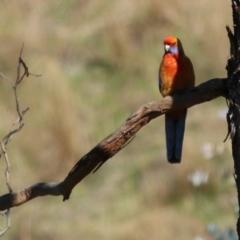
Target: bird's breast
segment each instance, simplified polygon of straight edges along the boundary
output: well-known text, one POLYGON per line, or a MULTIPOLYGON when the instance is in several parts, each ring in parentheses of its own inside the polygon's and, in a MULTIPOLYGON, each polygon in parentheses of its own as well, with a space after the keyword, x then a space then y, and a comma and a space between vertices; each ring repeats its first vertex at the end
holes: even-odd
POLYGON ((193 86, 194 84, 194 74, 192 66, 190 61, 187 57, 177 58, 174 57, 169 54, 166 54, 163 58, 161 65, 160 64, 159 74, 161 81, 161 87, 160 91, 163 96, 171 95, 176 92, 180 91, 193 86))
POLYGON ((176 85, 176 78, 178 70, 178 64, 176 60, 176 59, 166 56, 165 56, 161 64, 160 69, 159 75, 161 79, 162 83, 161 92, 163 96, 171 95, 174 91, 174 85, 176 85))

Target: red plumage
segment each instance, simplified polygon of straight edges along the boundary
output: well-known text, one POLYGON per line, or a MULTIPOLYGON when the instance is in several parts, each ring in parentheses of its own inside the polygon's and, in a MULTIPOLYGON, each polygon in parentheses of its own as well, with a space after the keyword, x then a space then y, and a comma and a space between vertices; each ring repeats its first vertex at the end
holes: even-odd
MULTIPOLYGON (((179 39, 175 37, 172 36, 165 38, 164 43, 165 51, 159 70, 159 88, 161 93, 163 97, 185 90, 194 86, 195 81, 195 77, 194 73, 193 66, 190 59, 185 55, 182 45, 179 39)), ((182 147, 184 132, 185 121, 187 112, 186 108, 181 110, 175 111, 165 115, 166 123, 165 121, 166 129, 167 155, 169 162, 174 163, 179 163, 181 160, 182 147)))

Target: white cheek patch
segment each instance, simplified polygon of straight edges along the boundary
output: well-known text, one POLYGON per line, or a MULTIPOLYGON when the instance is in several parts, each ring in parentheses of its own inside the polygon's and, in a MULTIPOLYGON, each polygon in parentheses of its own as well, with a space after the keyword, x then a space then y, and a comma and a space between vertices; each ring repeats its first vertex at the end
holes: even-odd
POLYGON ((167 44, 164 45, 165 51, 165 52, 173 54, 177 54, 179 51, 178 52, 178 47, 176 46, 171 46, 167 44))
POLYGON ((171 45, 165 44, 164 47, 166 52, 169 52, 170 46, 171 45))

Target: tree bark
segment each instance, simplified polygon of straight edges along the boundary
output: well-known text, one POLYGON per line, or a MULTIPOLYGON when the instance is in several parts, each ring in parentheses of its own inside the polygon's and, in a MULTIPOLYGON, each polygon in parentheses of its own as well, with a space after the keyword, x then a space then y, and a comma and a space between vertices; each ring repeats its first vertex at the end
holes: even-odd
MULTIPOLYGON (((227 85, 228 91, 227 97, 229 104, 229 108, 227 116, 228 126, 229 131, 232 142, 232 151, 234 163, 234 171, 235 171, 234 175, 237 188, 238 198, 238 202, 240 206, 240 144, 240 4, 239 0, 232 0, 232 5, 233 27, 233 33, 227 25, 227 30, 230 43, 230 57, 228 60, 227 67, 226 67, 228 75, 227 85)), ((237 225, 237 232, 240 239, 240 219, 238 216, 237 225)))

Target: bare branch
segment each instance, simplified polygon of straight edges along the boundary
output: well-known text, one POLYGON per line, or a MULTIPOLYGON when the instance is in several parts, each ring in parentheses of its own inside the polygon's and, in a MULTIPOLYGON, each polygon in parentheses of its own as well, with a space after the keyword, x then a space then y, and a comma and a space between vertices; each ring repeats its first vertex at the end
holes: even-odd
POLYGON ((62 195, 64 200, 68 199, 72 190, 82 179, 95 170, 98 166, 103 164, 110 158, 120 151, 125 144, 144 126, 154 119, 168 112, 183 108, 189 108, 197 104, 212 100, 221 96, 225 96, 226 89, 226 79, 212 79, 202 84, 183 93, 172 96, 168 96, 158 101, 148 103, 142 106, 135 112, 129 116, 119 129, 104 139, 89 152, 80 159, 62 182, 56 183, 39 183, 15 192, 10 193, 0 196, 0 211, 16 206, 20 205, 36 197, 48 195, 58 196, 62 195))
POLYGON ((10 171, 10 167, 11 167, 8 157, 6 150, 6 149, 5 145, 6 146, 4 142, 1 142, 2 153, 3 153, 6 163, 7 166, 5 171, 6 181, 6 182, 9 192, 12 192, 12 189, 10 185, 9 175, 10 171))
MULTIPOLYGON (((7 78, 4 74, 0 73, 1 76, 9 83, 10 83, 13 88, 14 92, 16 106, 16 110, 18 114, 18 118, 12 126, 9 132, 0 140, 1 148, 1 154, 0 156, 3 155, 6 163, 5 176, 6 180, 6 184, 10 193, 12 193, 12 188, 10 184, 10 167, 11 167, 6 148, 7 145, 10 141, 12 136, 21 130, 24 125, 23 121, 23 117, 25 113, 30 109, 28 108, 21 112, 18 99, 17 88, 25 76, 29 76, 28 68, 25 63, 22 59, 22 54, 24 45, 23 43, 20 53, 17 70, 17 77, 14 85, 12 81, 7 78), (21 65, 24 69, 24 73, 20 77, 21 65)), ((4 234, 10 227, 11 226, 10 219, 10 209, 8 208, 5 214, 7 219, 7 227, 4 229, 0 231, 0 236, 4 234)))

